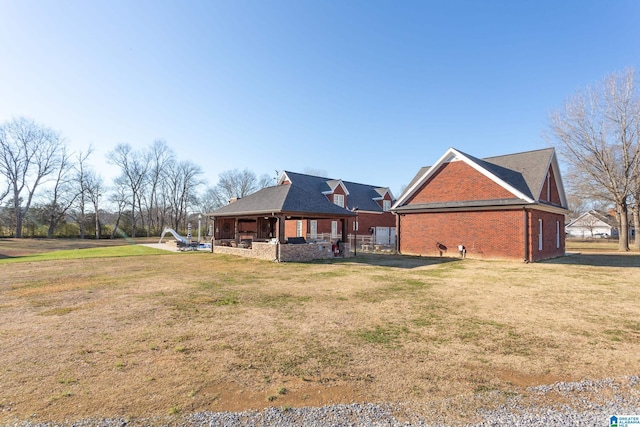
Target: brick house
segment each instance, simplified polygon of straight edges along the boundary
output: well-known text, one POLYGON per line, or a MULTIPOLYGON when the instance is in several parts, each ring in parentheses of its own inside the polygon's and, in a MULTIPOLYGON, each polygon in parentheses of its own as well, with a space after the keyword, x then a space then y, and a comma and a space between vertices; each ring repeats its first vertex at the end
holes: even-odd
MULTIPOLYGON (((321 194, 334 204, 357 214, 357 216, 349 219, 348 226, 349 242, 353 243, 354 237, 358 239, 358 248, 364 243, 391 247, 395 246, 396 230, 396 222, 395 217, 390 210, 394 200, 393 195, 388 187, 380 187, 341 180, 286 171, 283 171, 278 180, 278 185, 293 184, 301 187, 310 192, 321 194)), ((301 218, 294 220, 288 220, 285 228, 286 237, 304 237, 310 240, 314 240, 319 236, 329 236, 332 240, 338 237, 338 224, 336 220, 308 218, 301 218)))
MULTIPOLYGON (((311 220, 336 222, 338 226, 337 238, 347 241, 349 223, 357 214, 331 202, 322 194, 309 191, 297 185, 288 183, 265 188, 247 196, 236 200, 206 215, 213 223, 212 252, 237 255, 247 257, 281 261, 302 261, 334 257, 333 246, 337 240, 329 241, 319 240, 310 242, 300 239, 289 239, 287 228, 299 220, 311 220)), ((349 257, 349 246, 345 244, 342 256, 349 257)))
POLYGON ((568 210, 556 154, 553 148, 480 159, 451 148, 434 165, 420 170, 391 209, 396 215, 398 235, 396 248, 403 254, 435 256, 440 255, 459 256, 459 247, 464 246, 467 256, 477 258, 495 258, 516 259, 532 262, 565 255, 565 216, 568 210))

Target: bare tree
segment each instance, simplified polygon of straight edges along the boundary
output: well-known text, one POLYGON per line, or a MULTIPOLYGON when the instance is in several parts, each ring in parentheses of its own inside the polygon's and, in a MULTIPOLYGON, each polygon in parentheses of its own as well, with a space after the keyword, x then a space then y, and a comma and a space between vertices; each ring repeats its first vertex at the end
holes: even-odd
POLYGON ((93 150, 91 146, 90 146, 87 152, 79 152, 76 157, 74 182, 77 187, 78 196, 76 200, 77 202, 77 210, 72 211, 72 215, 79 227, 81 240, 85 238, 86 218, 86 205, 89 199, 87 184, 87 178, 91 171, 88 167, 87 161, 93 150))
POLYGON ((602 189, 606 190, 606 197, 614 204, 620 226, 619 250, 628 252, 628 199, 633 189, 633 179, 638 170, 640 159, 640 100, 636 89, 633 69, 606 77, 598 86, 581 91, 567 101, 563 109, 552 114, 551 119, 552 138, 558 145, 559 152, 575 173, 592 184, 589 188, 594 188, 598 193, 602 189))
MULTIPOLYGON (((4 199, 10 192, 11 188, 10 184, 7 179, 7 181, 5 184, 6 186, 5 190, 0 191, 0 205, 1 205, 4 199)), ((4 175, 3 178, 5 178, 4 175)))
POLYGON ((219 190, 217 186, 208 186, 204 191, 200 198, 200 208, 202 212, 207 213, 217 209, 227 204, 229 199, 229 198, 224 196, 219 190))
POLYGON ((268 187, 272 186, 276 183, 277 179, 269 176, 270 175, 264 174, 259 177, 257 184, 257 189, 259 190, 268 187))
POLYGON ((63 147, 60 154, 55 173, 52 186, 48 192, 50 196, 49 202, 43 207, 46 215, 48 224, 47 238, 53 238, 56 226, 64 219, 68 211, 74 204, 80 193, 80 189, 73 183, 77 181, 72 177, 73 165, 70 156, 63 147))
POLYGON ((103 179, 92 170, 90 170, 85 173, 84 182, 85 194, 86 196, 93 206, 95 218, 94 217, 95 225, 95 237, 97 241, 101 238, 99 206, 103 191, 104 191, 103 179))
POLYGON ((226 202, 234 198, 242 198, 260 189, 264 182, 260 183, 254 173, 247 169, 241 170, 236 169, 225 171, 219 174, 219 180, 216 186, 217 190, 221 197, 226 198, 226 202))
POLYGON ((174 229, 179 230, 181 224, 187 220, 189 206, 196 205, 196 200, 197 188, 204 183, 201 178, 202 172, 200 167, 192 162, 188 161, 173 162, 167 169, 167 182, 171 208, 171 225, 174 229))
POLYGON ((148 160, 143 153, 135 152, 129 144, 118 144, 115 149, 108 154, 109 161, 121 169, 121 174, 119 178, 119 186, 126 185, 126 190, 130 201, 131 213, 131 237, 135 237, 138 217, 136 215, 136 209, 141 207, 141 199, 148 167, 148 160))
POLYGON ((47 180, 49 176, 55 172, 60 162, 60 153, 64 144, 60 135, 51 129, 25 118, 17 118, 7 122, 0 126, 0 175, 5 177, 10 188, 9 192, 13 197, 13 209, 15 213, 15 237, 22 237, 22 227, 23 221, 31 205, 35 193, 39 186, 47 180))
POLYGON ((150 236, 153 231, 159 231, 164 227, 167 210, 167 198, 163 191, 163 182, 166 178, 165 170, 175 162, 175 155, 164 140, 155 140, 151 147, 149 154, 149 169, 147 175, 147 193, 145 198, 147 201, 147 235, 150 236))
POLYGON ((264 173, 259 180, 254 173, 247 169, 242 170, 234 169, 220 173, 218 182, 215 186, 206 188, 201 198, 201 207, 204 212, 210 212, 228 204, 230 200, 244 197, 263 188, 270 186, 274 184, 275 179, 264 173))
POLYGON ((636 172, 634 179, 634 189, 632 193, 633 199, 633 204, 632 208, 634 228, 634 248, 640 250, 640 237, 637 235, 640 230, 640 167, 636 172))
POLYGON ((121 220, 130 199, 128 183, 123 175, 114 180, 115 187, 113 192, 110 195, 109 200, 116 206, 116 219, 109 239, 113 239, 122 232, 119 228, 121 220))

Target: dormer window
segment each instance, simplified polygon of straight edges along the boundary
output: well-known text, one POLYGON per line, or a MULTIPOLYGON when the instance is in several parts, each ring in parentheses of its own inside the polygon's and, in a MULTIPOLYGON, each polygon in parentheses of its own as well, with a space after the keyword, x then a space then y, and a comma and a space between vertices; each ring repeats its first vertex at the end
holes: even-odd
POLYGON ((389 211, 391 208, 391 201, 389 200, 383 200, 383 211, 389 211))
POLYGON ((340 194, 334 194, 333 197, 334 204, 344 208, 344 195, 340 194))

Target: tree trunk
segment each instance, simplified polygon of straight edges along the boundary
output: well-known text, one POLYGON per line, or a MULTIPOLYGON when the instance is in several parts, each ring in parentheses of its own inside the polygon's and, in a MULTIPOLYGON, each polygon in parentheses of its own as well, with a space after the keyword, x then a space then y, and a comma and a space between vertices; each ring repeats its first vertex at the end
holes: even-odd
POLYGON ((115 224, 110 237, 112 239, 114 239, 118 229, 120 220, 121 218, 121 213, 119 213, 116 220, 115 224))
POLYGON ((15 237, 18 238, 22 238, 23 218, 22 212, 21 209, 17 209, 16 212, 16 222, 15 237))
POLYGON ((634 232, 634 248, 638 250, 640 250, 640 239, 638 236, 638 232, 640 229, 640 204, 636 197, 636 201, 633 210, 634 232))
POLYGON ((56 222, 55 219, 54 215, 51 215, 50 218, 48 228, 47 237, 51 239, 52 238, 54 237, 55 225, 56 222))
POLYGON ((19 193, 14 187, 14 210, 16 219, 15 238, 22 238, 22 231, 23 217, 22 210, 20 206, 20 201, 18 197, 15 196, 19 193))
POLYGON ((626 201, 621 203, 617 203, 616 210, 618 215, 619 225, 619 244, 618 251, 629 251, 629 241, 628 218, 628 207, 626 201))

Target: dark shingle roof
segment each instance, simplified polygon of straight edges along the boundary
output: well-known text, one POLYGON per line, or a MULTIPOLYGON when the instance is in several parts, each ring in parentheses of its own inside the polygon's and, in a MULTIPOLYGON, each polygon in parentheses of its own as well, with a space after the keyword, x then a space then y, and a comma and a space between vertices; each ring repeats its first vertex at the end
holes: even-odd
POLYGON ((515 176, 504 180, 524 193, 523 189, 527 188, 532 198, 537 199, 540 191, 546 178, 549 166, 554 152, 554 148, 549 148, 538 150, 500 156, 485 158, 483 160, 490 164, 519 173, 518 177, 515 176), (521 183, 520 179, 525 181, 521 183))
MULTIPOLYGON (((480 159, 458 150, 456 151, 492 174, 524 195, 532 199, 537 200, 544 181, 554 152, 552 148, 492 157, 480 159)), ((422 167, 414 177, 406 188, 405 192, 411 189, 411 188, 432 167, 428 167, 422 167)))
POLYGON ((288 184, 265 188, 207 214, 213 216, 267 215, 265 214, 279 213, 342 216, 350 216, 355 214, 330 202, 325 196, 318 192, 308 191, 298 185, 288 184))
POLYGON ((383 212, 382 208, 374 199, 382 197, 379 191, 380 187, 329 178, 303 174, 288 171, 284 171, 294 185, 302 187, 310 191, 320 193, 332 190, 328 182, 336 183, 340 180, 349 193, 346 199, 347 209, 351 210, 355 208, 362 211, 383 212))

